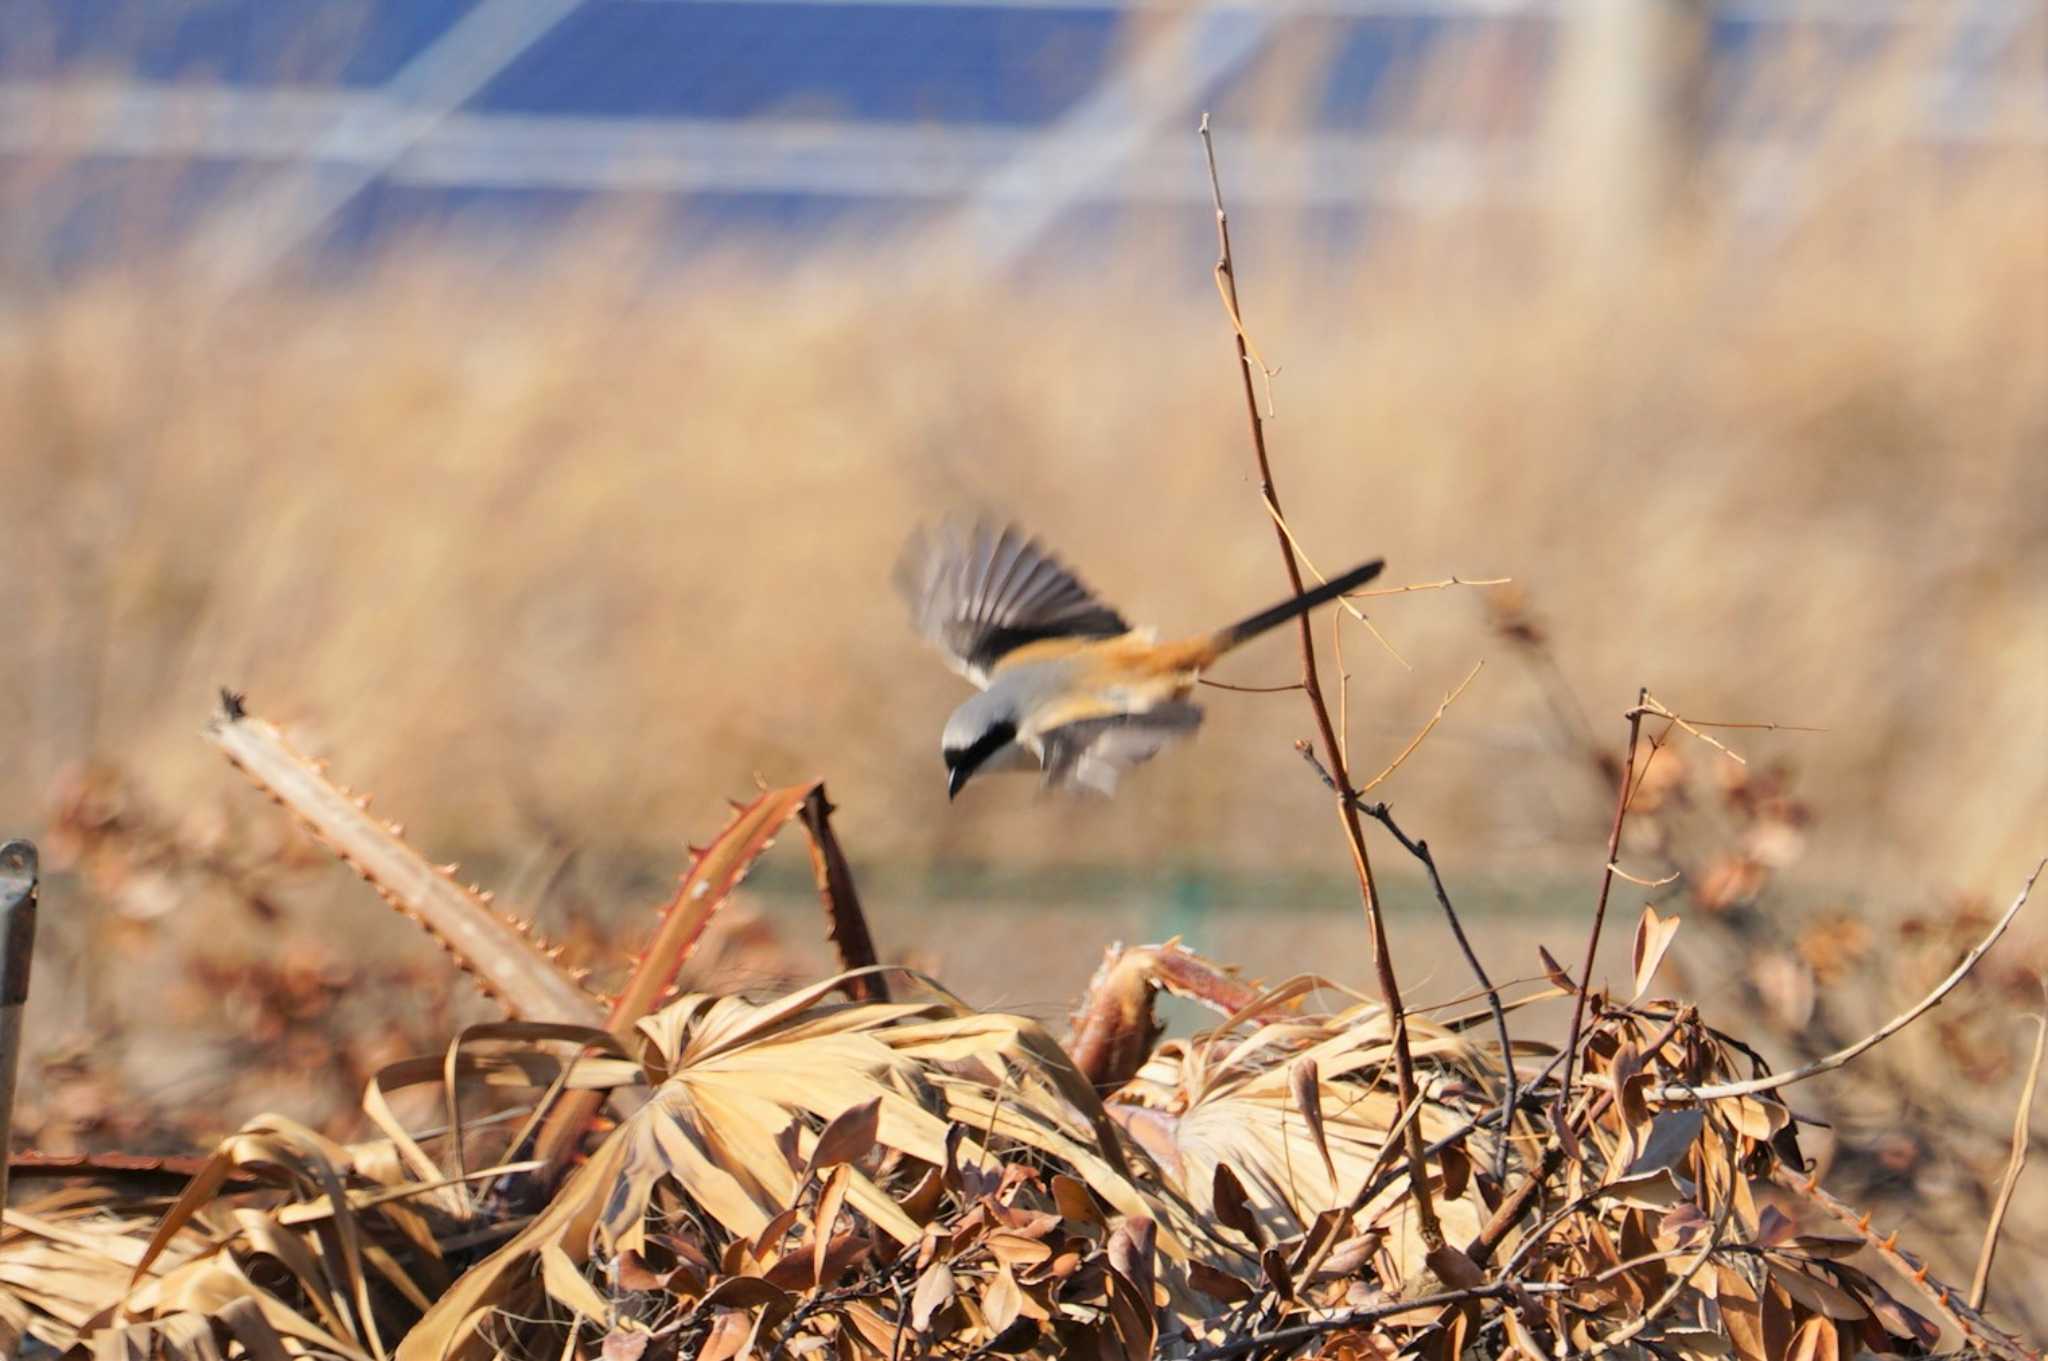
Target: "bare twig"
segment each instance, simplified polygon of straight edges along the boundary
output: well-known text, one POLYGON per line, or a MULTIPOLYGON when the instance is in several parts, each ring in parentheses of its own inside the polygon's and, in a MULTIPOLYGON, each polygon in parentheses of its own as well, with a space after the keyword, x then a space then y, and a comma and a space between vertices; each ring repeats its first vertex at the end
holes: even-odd
POLYGON ((1566 1058, 1557 1098, 1557 1123, 1564 1125, 1572 1084, 1572 1069, 1581 1034, 1587 997, 1592 987, 1592 978, 1609 895, 1614 876, 1610 871, 1617 860, 1620 842, 1628 808, 1634 791, 1634 767, 1643 706, 1648 694, 1647 687, 1641 687, 1636 707, 1629 714, 1629 739, 1618 782, 1619 788, 1597 900, 1565 1050, 1566 1058))
MULTIPOLYGON (((1472 1260, 1483 1266, 1501 1242, 1531 1208, 1541 1188, 1560 1167, 1566 1155, 1563 1139, 1549 1140, 1536 1170, 1497 1208, 1467 1251, 1472 1260)), ((1698 1013, 1689 1005, 1676 1012, 1642 1052, 1645 1061, 1657 1053, 1698 1013)), ((1584 1123, 1589 1129, 1617 1099, 1611 1086, 1594 1097, 1584 1113, 1584 1123)), ((1540 1243, 1542 1234, 1531 1234, 1517 1247, 1515 1260, 1520 1261, 1540 1243)), ((1566 1059, 1568 1051, 1559 1053, 1557 1063, 1566 1059)))
MULTIPOLYGON (((1688 731, 1697 728, 1711 728, 1737 730, 1778 731, 1809 733, 1829 733, 1831 729, 1821 726, 1793 724, 1770 721, 1712 721, 1687 716, 1682 720, 1688 731)), ((1651 695, 1646 701, 1643 712, 1653 716, 1671 718, 1680 717, 1651 695)), ((1363 595, 1373 592, 1359 592, 1363 595)))
POLYGON ((1484 667, 1484 660, 1476 664, 1460 684, 1447 694, 1430 718, 1396 757, 1382 770, 1357 791, 1361 795, 1368 793, 1392 775, 1430 734, 1441 720, 1449 707, 1458 700, 1484 667))
POLYGON ((2030 1141, 2030 1116, 2043 1062, 2044 1048, 2048 1048, 2048 1015, 2037 1015, 2034 1019, 2037 1033, 2030 1062, 2016 1110, 2009 1162, 1986 1230, 1969 1295, 1969 1304, 1976 1309, 1983 1308, 1988 1293, 1989 1277, 2001 1230, 2019 1178, 2025 1166, 2030 1141))
POLYGON ((1560 1283, 1503 1281, 1449 1291, 1348 1311, 1321 1319, 1238 1338, 1197 1351, 1190 1356, 1188 1361, 1224 1361, 1257 1353, 1269 1347, 1304 1342, 1332 1332, 1365 1325, 1407 1313, 1420 1312, 1486 1299, 1511 1298, 1517 1291, 1532 1294, 1561 1293, 1569 1287, 1560 1283))
MULTIPOLYGON (((1356 794, 1351 799, 1357 810, 1381 823, 1409 853, 1425 866, 1436 896, 1465 958, 1488 1001, 1501 1047, 1505 1089, 1499 1111, 1499 1134, 1495 1160, 1496 1178, 1505 1179, 1507 1154, 1512 1132, 1512 1115, 1520 1099, 1512 1051, 1512 1042, 1499 992, 1476 955, 1448 893, 1426 841, 1410 839, 1394 820, 1386 803, 1367 804, 1356 794)), ((1335 789, 1335 782, 1306 742, 1297 742, 1296 748, 1326 786, 1335 789)), ((1373 1179, 1369 1174, 1365 1185, 1370 1185, 1373 1179)))
POLYGON ((1304 688, 1299 681, 1277 686, 1246 686, 1221 682, 1205 677, 1198 677, 1198 684, 1231 692, 1258 694, 1269 693, 1282 693, 1300 690, 1304 688))
MULTIPOLYGON (((1278 530, 1294 553, 1319 583, 1326 584, 1328 579, 1315 564, 1292 531, 1277 503, 1269 493, 1266 502, 1266 508, 1278 530)), ((1369 618, 1346 598, 1340 596, 1336 603, 1364 626, 1396 662, 1406 669, 1414 669, 1379 631, 1369 618)))
POLYGON ((1519 1100, 1511 1036, 1499 993, 1469 942, 1426 840, 1410 839, 1394 820, 1385 802, 1363 807, 1365 813, 1381 823, 1407 851, 1424 865, 1439 903, 1472 972, 1486 994, 1501 1046, 1504 1086, 1495 1159, 1495 1177, 1504 1182, 1513 1125, 1512 1117, 1519 1100))
POLYGON ((1349 716, 1349 685, 1350 675, 1343 652, 1343 613, 1334 611, 1331 615, 1331 633, 1332 653, 1338 674, 1339 709, 1338 724, 1341 757, 1348 770, 1351 763, 1349 744, 1350 723, 1349 716))
POLYGON ((1468 580, 1455 576, 1437 581, 1398 586, 1373 588, 1347 593, 1347 599, 1375 598, 1457 587, 1489 587, 1510 584, 1514 581, 1511 577, 1468 580))
POLYGON ((1681 716, 1665 707, 1653 697, 1646 696, 1644 706, 1653 715, 1665 718, 1697 739, 1717 750, 1740 765, 1748 765, 1746 759, 1681 716))
POLYGON ((1953 991, 2004 933, 2028 900, 2036 881, 2048 864, 2046 857, 2035 868, 2009 907, 1981 942, 1972 948, 1954 970, 1920 1001, 1857 1042, 1795 1070, 1748 1080, 1693 1088, 1669 1084, 1655 1091, 1653 1100, 1713 1100, 1740 1097, 1775 1090, 1839 1068, 1918 1019, 1953 991))
MULTIPOLYGON (((1337 813, 1352 855, 1364 905, 1378 980, 1392 1035, 1399 1096, 1403 1108, 1415 1101, 1418 1090, 1406 1019, 1364 837, 1336 732, 1321 692, 1311 622, 1305 614, 1297 621, 1302 661, 1302 684, 1337 786, 1337 813)), ((1237 295, 1228 226, 1206 113, 1199 128, 1209 175, 1218 241, 1217 278, 1232 323, 1239 370, 1262 497, 1274 520, 1276 537, 1291 588, 1297 597, 1305 591, 1296 549, 1282 515, 1267 450, 1264 427, 1249 365, 1250 356, 1237 295)), ((1424 1142, 1418 1121, 1406 1130, 1409 1182, 1414 1200, 1418 1233, 1431 1259, 1441 1258, 1445 1243, 1429 1187, 1424 1142)))
POLYGON ((1653 889, 1667 886, 1681 878, 1681 872, 1676 871, 1660 879, 1650 880, 1639 877, 1621 869, 1618 865, 1610 863, 1607 868, 1610 873, 1640 887, 1653 889))
POLYGON ((1661 1313, 1671 1305, 1722 1245, 1722 1240, 1738 1199, 1736 1182, 1742 1175, 1733 1130, 1723 1130, 1730 1175, 1730 1182, 1706 1241, 1686 1268, 1671 1279, 1665 1291, 1621 1328, 1582 1354, 1588 1357, 1600 1356, 1621 1347, 1642 1334, 1661 1313))
POLYGON ((1279 371, 1267 365, 1242 322, 1235 293, 1234 280, 1227 261, 1220 261, 1212 273, 1221 300, 1239 342, 1241 357, 1248 363, 1255 363, 1265 381, 1264 417, 1270 420, 1275 414, 1272 390, 1272 380, 1279 371))

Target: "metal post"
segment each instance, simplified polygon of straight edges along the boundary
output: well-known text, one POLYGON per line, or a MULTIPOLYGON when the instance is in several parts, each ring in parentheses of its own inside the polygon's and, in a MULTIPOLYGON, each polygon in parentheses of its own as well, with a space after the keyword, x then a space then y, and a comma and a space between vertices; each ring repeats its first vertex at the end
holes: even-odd
POLYGON ((6 1206, 9 1157, 11 1153, 12 1114, 19 1062, 23 1013, 28 994, 37 913, 38 855, 32 842, 13 839, 0 848, 0 1210, 6 1206))

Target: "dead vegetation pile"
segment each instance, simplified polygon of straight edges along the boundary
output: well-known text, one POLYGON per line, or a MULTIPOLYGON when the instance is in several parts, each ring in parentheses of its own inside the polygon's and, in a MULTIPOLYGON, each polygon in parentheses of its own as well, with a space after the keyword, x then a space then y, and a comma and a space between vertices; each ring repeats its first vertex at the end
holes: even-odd
MULTIPOLYGON (((602 997, 449 867, 435 867, 232 698, 211 732, 229 757, 395 905, 425 925, 513 1018, 461 1030, 442 1051, 390 1062, 368 1079, 361 1104, 373 1137, 344 1143, 278 1115, 254 1117, 203 1161, 101 1159, 18 1171, 67 1176, 18 1196, 0 1243, 0 1315, 12 1354, 86 1347, 97 1355, 398 1357, 1331 1357, 1603 1354, 1770 1357, 1929 1354, 1943 1337, 2001 1357, 2035 1354, 1814 1181, 1783 1086, 1741 1042, 1650 989, 1678 921, 1644 911, 1627 995, 1583 991, 1559 968, 1550 985, 1499 1004, 1404 1018, 1312 975, 1258 988, 1174 945, 1111 951, 1062 1043, 1032 1020, 972 1010, 928 978, 877 964, 819 785, 765 791, 691 862, 619 996, 602 997), (802 823, 845 973, 764 1001, 673 990, 677 970, 748 868, 790 821, 802 823), (1575 1049, 1516 1041, 1511 1065, 1494 1036, 1507 1015, 1585 1006, 1575 1049), (1198 1033, 1160 1043, 1152 1005, 1161 989, 1203 1002, 1219 1019, 1198 1033), (1898 1268, 1922 1296, 1910 1306, 1877 1276, 1898 1268), (1415 1088, 1402 1096, 1401 1041, 1415 1088)), ((1930 1004, 1965 974, 2024 902, 2024 892, 1930 1004)))

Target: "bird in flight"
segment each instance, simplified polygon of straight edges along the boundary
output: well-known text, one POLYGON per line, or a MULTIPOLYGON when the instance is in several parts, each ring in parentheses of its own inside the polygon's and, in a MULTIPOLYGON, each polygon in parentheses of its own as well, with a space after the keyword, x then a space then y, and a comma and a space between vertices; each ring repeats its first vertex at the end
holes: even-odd
POLYGON ((1376 558, 1303 593, 1212 632, 1162 644, 1150 630, 1134 629, 1041 545, 1015 526, 945 524, 912 535, 893 577, 910 610, 915 629, 981 690, 951 714, 940 741, 950 799, 982 771, 1041 769, 1047 787, 1083 787, 1112 794, 1122 773, 1197 730, 1203 714, 1188 698, 1202 671, 1238 646, 1373 579, 1385 565, 1376 558))

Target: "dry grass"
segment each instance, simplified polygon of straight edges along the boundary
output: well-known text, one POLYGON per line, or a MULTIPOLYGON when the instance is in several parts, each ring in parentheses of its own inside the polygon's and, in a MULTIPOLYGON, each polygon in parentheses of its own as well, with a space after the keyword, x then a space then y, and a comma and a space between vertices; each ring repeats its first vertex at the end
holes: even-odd
MULTIPOLYGON (((1138 618, 1191 627, 1273 595, 1204 279, 1197 273, 1015 288, 963 279, 903 299, 892 254, 788 269, 758 258, 646 275, 615 238, 593 235, 510 277, 428 249, 344 289, 273 292, 214 313, 149 264, 16 307, 0 344, 0 438, 24 520, 5 544, 10 635, 7 818, 32 825, 56 768, 88 751, 119 752, 173 800, 214 779, 182 718, 224 679, 312 721, 380 773, 396 806, 433 810, 437 842, 504 846, 549 827, 592 847, 664 846, 718 789, 824 769, 857 809, 905 809, 853 829, 875 856, 1299 861, 1287 833, 1319 798, 1286 749, 1301 720, 1291 702, 1217 694, 1203 745, 1109 819, 1010 786, 946 816, 931 736, 957 685, 917 650, 882 583, 907 525, 943 509, 985 505, 1027 519, 1138 618), (643 759, 620 767, 620 729, 643 759)), ((1870 169, 1770 251, 1709 221, 1626 281, 1564 277, 1470 221, 1394 238, 1337 279, 1300 277, 1246 245, 1253 322, 1280 375, 1278 453, 1318 494, 1292 512, 1307 546, 1330 560, 1383 551, 1398 580, 1512 574, 1532 595, 1577 692, 1605 714, 1645 682, 1690 712, 1824 724, 1831 734, 1751 743, 1802 766, 1837 820, 1819 862, 1840 883, 1892 893, 1979 879, 2023 854, 2020 828, 1987 812, 2048 790, 2029 737, 2048 730, 2048 546, 2048 271, 2040 180, 2007 161, 1952 173, 1905 155, 1870 169)), ((1601 802, 1538 793, 1551 770, 1521 757, 1542 700, 1526 676, 1494 668, 1447 724, 1431 779, 1390 785, 1467 864, 1576 830, 1601 802)), ((1390 756, 1490 643, 1473 600, 1423 594, 1384 602, 1375 618, 1416 669, 1353 645, 1360 748, 1390 756)), ((1279 644, 1233 667, 1232 680, 1285 680, 1279 644)))

